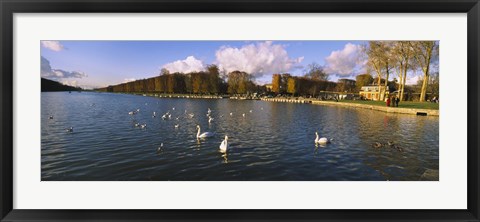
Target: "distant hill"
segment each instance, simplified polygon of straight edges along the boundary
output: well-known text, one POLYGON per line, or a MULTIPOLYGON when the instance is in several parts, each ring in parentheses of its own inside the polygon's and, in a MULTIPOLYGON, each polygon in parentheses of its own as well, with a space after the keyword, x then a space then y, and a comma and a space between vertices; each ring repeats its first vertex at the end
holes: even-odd
POLYGON ((79 87, 74 87, 66 85, 63 84, 55 81, 43 78, 41 78, 41 92, 61 91, 79 91, 83 90, 79 87))

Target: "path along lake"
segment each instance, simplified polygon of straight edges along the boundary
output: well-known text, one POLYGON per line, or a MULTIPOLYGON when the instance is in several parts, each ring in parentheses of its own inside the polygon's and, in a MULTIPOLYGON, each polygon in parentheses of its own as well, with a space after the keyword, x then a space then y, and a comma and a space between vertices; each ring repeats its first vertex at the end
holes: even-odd
POLYGON ((270 102, 255 100, 159 98, 135 95, 87 92, 42 92, 41 97, 41 176, 43 181, 122 181, 126 180, 141 181, 337 181, 384 181, 388 180, 417 181, 427 169, 439 170, 439 117, 392 114, 371 110, 319 105, 270 102), (334 139, 329 145, 316 147, 314 143, 316 130, 322 136, 334 139), (216 136, 202 140, 196 140, 197 124, 201 126, 201 131, 215 132, 216 136), (227 155, 220 153, 219 146, 226 134, 229 138, 229 149, 227 155), (403 150, 388 147, 376 148, 371 145, 376 142, 386 143, 392 141, 403 150), (209 107, 214 119, 210 124, 206 115, 209 107), (167 111, 172 115, 170 120, 161 118, 167 111), (147 124, 146 128, 135 127, 134 123, 147 124), (136 116, 128 113, 140 109, 136 116), (73 127, 73 132, 65 132, 68 127, 73 127), (163 150, 156 152, 162 142, 163 150), (156 111, 156 117, 151 116, 156 111))

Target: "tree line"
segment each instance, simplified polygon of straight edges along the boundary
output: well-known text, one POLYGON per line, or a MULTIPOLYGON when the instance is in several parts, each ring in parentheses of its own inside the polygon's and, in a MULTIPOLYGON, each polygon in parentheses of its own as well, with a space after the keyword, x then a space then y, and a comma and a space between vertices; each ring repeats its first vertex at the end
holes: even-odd
POLYGON ((162 69, 160 75, 155 77, 133 81, 97 89, 98 91, 111 92, 142 93, 153 93, 202 94, 244 94, 265 91, 264 87, 255 84, 252 75, 245 72, 238 71, 234 71, 227 74, 227 80, 226 80, 220 76, 219 68, 215 65, 208 65, 205 71, 185 73, 178 73, 180 72, 170 73, 167 69, 162 69))
MULTIPOLYGON (((369 41, 367 45, 364 48, 365 55, 367 56, 367 67, 377 75, 377 85, 381 85, 380 80, 383 78, 387 80, 383 85, 386 86, 391 75, 396 75, 398 78, 399 94, 400 99, 403 100, 405 91, 407 73, 410 71, 415 71, 419 70, 423 73, 421 81, 420 96, 419 100, 422 102, 425 101, 429 83, 434 84, 430 80, 432 64, 438 62, 439 47, 438 43, 434 41, 369 41)), ((383 91, 381 94, 381 99, 383 99, 387 92, 383 91)))

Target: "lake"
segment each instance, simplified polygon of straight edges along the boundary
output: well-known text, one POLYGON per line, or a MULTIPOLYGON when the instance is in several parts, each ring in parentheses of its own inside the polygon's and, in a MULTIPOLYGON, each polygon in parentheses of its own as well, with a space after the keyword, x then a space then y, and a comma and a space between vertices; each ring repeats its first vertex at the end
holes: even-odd
POLYGON ((41 92, 41 181, 241 181, 384 181, 388 180, 417 181, 427 169, 439 170, 439 117, 392 114, 371 110, 307 104, 280 103, 255 100, 157 98, 137 95, 89 92, 41 92), (314 142, 316 130, 321 135, 334 140, 325 146, 316 146, 314 142), (202 131, 215 132, 215 137, 196 140, 197 124, 202 131), (219 151, 219 146, 226 134, 229 139, 229 148, 226 155, 219 151), (387 146, 376 148, 372 146, 375 142, 384 143, 392 141, 397 148, 387 146), (206 115, 210 107, 214 119, 210 124, 206 115), (171 119, 162 119, 162 114, 171 113, 171 119), (134 123, 147 124, 146 128, 136 127, 134 123), (141 110, 133 116, 128 113, 137 109, 141 110), (72 126, 73 132, 65 131, 72 126), (163 149, 157 151, 163 142, 163 149), (151 117, 155 111, 157 117, 151 117), (192 119, 189 114, 195 114, 192 119))

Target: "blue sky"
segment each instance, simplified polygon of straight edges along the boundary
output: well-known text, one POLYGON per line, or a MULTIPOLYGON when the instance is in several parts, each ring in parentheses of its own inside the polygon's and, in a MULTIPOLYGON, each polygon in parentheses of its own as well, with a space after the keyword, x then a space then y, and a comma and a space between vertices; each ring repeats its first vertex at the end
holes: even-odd
POLYGON ((335 81, 339 78, 355 78, 356 75, 364 72, 362 65, 358 59, 359 47, 365 41, 44 41, 40 43, 42 61, 41 76, 69 84, 90 88, 118 84, 129 80, 147 78, 158 75, 161 68, 168 68, 171 72, 180 71, 202 70, 208 64, 216 64, 226 71, 241 69, 254 75, 258 83, 270 83, 272 73, 287 72, 297 75, 302 75, 305 68, 308 64, 315 62, 325 67, 329 74, 331 80, 335 81))

